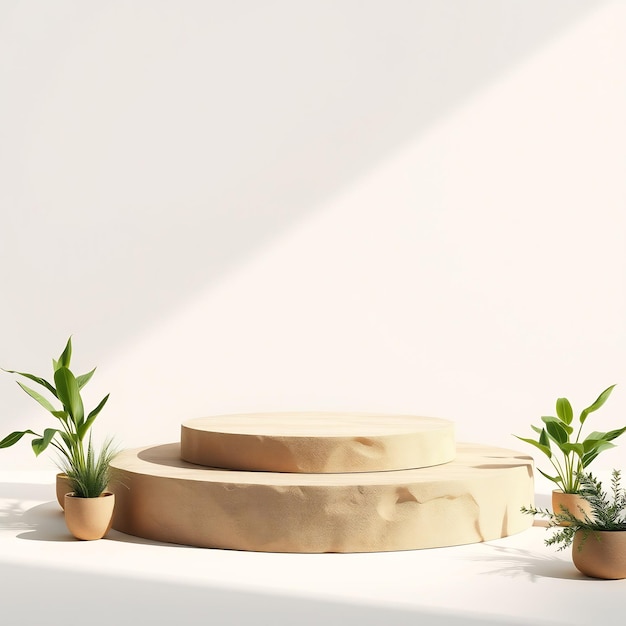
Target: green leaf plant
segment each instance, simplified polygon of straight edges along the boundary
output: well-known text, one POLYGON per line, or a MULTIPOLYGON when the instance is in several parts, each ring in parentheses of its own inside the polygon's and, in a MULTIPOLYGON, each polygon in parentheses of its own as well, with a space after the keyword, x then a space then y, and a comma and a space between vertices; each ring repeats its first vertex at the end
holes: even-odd
POLYGON ((553 482, 565 493, 578 493, 581 485, 580 478, 583 472, 602 451, 615 447, 614 440, 626 431, 626 427, 605 432, 594 431, 581 440, 583 427, 589 415, 603 406, 616 385, 611 385, 601 393, 595 401, 581 412, 578 418, 578 423, 575 423, 572 406, 567 398, 558 398, 556 402, 556 416, 541 416, 542 426, 530 426, 537 435, 537 439, 514 436, 540 450, 549 460, 554 471, 549 474, 538 468, 539 472, 546 478, 553 482))
POLYGON ((70 369, 72 350, 71 335, 58 360, 53 359, 53 378, 54 384, 37 375, 11 370, 4 371, 32 381, 41 387, 43 392, 53 397, 49 401, 45 396, 20 381, 16 381, 22 390, 26 393, 55 418, 57 428, 45 428, 42 433, 30 429, 12 432, 0 441, 0 449, 11 447, 27 435, 32 435, 31 446, 37 457, 50 446, 56 449, 64 463, 80 466, 86 464, 89 451, 85 452, 84 440, 95 420, 104 407, 109 397, 108 393, 91 412, 86 413, 80 392, 93 376, 95 368, 85 374, 75 376, 70 369), (60 407, 54 407, 54 402, 60 403, 60 407))
POLYGON ((603 491, 602 484, 590 473, 581 473, 577 476, 580 487, 578 494, 589 503, 591 511, 590 515, 585 512, 582 507, 574 514, 566 508, 562 507, 560 512, 554 512, 547 509, 540 509, 532 507, 521 507, 522 513, 539 516, 548 519, 548 528, 553 529, 558 526, 558 530, 545 540, 546 546, 557 545, 559 551, 571 545, 577 531, 583 531, 582 538, 578 547, 580 551, 590 534, 599 540, 598 531, 626 531, 626 492, 621 486, 621 471, 614 469, 612 473, 611 486, 611 495, 603 491))

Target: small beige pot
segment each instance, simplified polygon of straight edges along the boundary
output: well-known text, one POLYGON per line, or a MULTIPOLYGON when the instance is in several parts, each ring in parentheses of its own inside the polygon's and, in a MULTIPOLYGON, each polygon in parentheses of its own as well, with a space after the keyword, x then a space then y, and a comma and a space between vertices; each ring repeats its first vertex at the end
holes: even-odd
MULTIPOLYGON (((572 493, 565 493, 560 490, 554 490, 552 493, 552 509, 555 514, 562 513, 561 505, 571 513, 574 517, 578 518, 582 517, 580 509, 584 511, 590 519, 593 519, 592 514, 592 510, 588 502, 578 494, 572 493)), ((559 526, 569 526, 569 522, 561 522, 559 526)))
POLYGON ((603 579, 626 579, 626 531, 590 531, 580 550, 579 550, 585 531, 579 530, 575 534, 572 546, 572 556, 574 564, 581 573, 591 577, 603 579))
POLYGON ((67 527, 74 537, 83 540, 96 540, 104 537, 111 527, 113 516, 115 500, 114 494, 110 492, 104 492, 100 497, 92 498, 83 498, 75 496, 72 492, 65 495, 65 520, 67 527))
POLYGON ((57 501, 63 510, 65 506, 65 494, 72 492, 71 484, 69 479, 65 473, 58 473, 56 476, 56 493, 57 501))

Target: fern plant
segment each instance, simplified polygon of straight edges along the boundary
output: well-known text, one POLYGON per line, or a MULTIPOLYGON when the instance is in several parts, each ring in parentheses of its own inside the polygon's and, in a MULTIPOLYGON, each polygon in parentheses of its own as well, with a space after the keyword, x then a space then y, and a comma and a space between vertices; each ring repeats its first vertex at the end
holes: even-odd
POLYGON ((589 535, 602 531, 626 531, 626 490, 621 487, 621 471, 614 469, 612 473, 610 494, 604 491, 601 482, 590 473, 582 473, 577 476, 580 484, 579 495, 590 504, 591 515, 587 514, 580 506, 575 515, 563 506, 560 512, 554 512, 547 509, 540 509, 532 507, 522 507, 521 511, 526 514, 538 515, 549 520, 548 529, 560 528, 544 541, 547 546, 557 545, 559 551, 571 545, 577 532, 582 530, 582 539, 578 547, 580 551, 589 535), (561 522, 568 525, 560 526, 561 522))

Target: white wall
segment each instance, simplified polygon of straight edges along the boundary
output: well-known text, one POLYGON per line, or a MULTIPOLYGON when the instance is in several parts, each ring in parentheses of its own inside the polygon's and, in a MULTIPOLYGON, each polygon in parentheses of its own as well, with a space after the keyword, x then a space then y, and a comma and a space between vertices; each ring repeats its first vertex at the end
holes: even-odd
MULTIPOLYGON (((111 402, 96 422, 95 433, 116 435, 124 447, 176 440, 183 419, 216 413, 268 410, 344 410, 405 412, 453 418, 459 438, 532 451, 511 436, 524 433, 565 394, 579 411, 612 382, 617 390, 589 426, 602 430, 626 424, 626 182, 625 4, 573 1, 285 2, 23 2, 0 0, 0 366, 46 374, 69 334, 74 335, 76 369, 100 367, 86 394, 93 403, 110 390, 111 402)), ((47 426, 45 416, 5 373, 0 379, 0 432, 47 426)), ((0 453, 1 469, 53 467, 49 459, 36 459, 25 444, 0 453)), ((626 466, 625 442, 599 459, 599 467, 626 466)))

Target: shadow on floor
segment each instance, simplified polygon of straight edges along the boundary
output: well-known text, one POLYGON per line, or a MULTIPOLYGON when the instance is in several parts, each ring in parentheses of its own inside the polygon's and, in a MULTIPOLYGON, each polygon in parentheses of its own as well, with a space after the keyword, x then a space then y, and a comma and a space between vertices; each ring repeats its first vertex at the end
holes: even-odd
MULTIPOLYGON (((549 578, 567 580, 581 580, 586 578, 575 567, 572 561, 555 555, 543 555, 526 549, 501 546, 490 546, 492 553, 488 556, 470 557, 472 561, 487 563, 494 566, 481 574, 486 575, 493 575, 511 577, 524 577, 534 582, 541 578, 549 578)), ((564 554, 569 555, 568 548, 564 554)))

